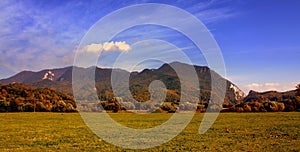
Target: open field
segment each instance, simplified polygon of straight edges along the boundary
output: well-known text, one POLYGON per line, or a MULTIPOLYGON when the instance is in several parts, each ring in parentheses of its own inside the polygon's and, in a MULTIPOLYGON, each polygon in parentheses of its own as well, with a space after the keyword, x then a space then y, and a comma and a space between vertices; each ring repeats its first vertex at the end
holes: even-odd
MULTIPOLYGON (((194 118, 184 131, 179 135, 170 141, 158 147, 145 150, 152 151, 248 151, 300 151, 300 113, 292 112, 287 113, 221 113, 216 121, 209 131, 202 135, 198 135, 198 130, 203 114, 196 114, 194 118)), ((78 113, 0 113, 0 151, 73 151, 78 150, 83 151, 131 151, 133 150, 124 149, 114 146, 100 139, 90 131, 88 127, 83 122, 78 113)), ((162 123, 168 119, 172 114, 168 114, 156 113, 149 116, 145 115, 139 115, 128 113, 118 113, 109 115, 122 124, 135 128, 148 128, 162 123)))

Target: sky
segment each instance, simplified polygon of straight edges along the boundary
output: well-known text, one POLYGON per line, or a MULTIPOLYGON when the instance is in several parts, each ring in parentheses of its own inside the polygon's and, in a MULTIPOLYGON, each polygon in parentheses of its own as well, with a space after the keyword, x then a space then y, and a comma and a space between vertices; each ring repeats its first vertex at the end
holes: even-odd
MULTIPOLYGON (((79 52, 97 53, 100 49, 102 52, 96 65, 103 67, 114 67, 114 61, 123 61, 119 66, 127 70, 140 70, 144 68, 157 68, 163 61, 156 60, 155 57, 164 56, 163 60, 168 61, 180 60, 178 50, 183 52, 196 65, 207 65, 205 57, 190 39, 183 34, 173 29, 156 25, 143 25, 132 27, 120 32, 110 41, 102 41, 84 44, 82 41, 88 33, 101 37, 102 33, 91 33, 91 28, 104 17, 122 8, 138 4, 153 3, 160 3, 174 6, 186 11, 202 21, 217 43, 223 56, 226 72, 225 77, 234 83, 246 93, 250 90, 262 91, 273 90, 282 91, 294 89, 296 84, 300 82, 299 74, 300 59, 300 1, 294 0, 283 1, 279 0, 262 0, 258 1, 248 0, 202 0, 178 0, 162 1, 146 0, 140 1, 136 0, 116 0, 112 1, 106 0, 85 1, 81 0, 28 0, 24 1, 18 0, 0 0, 0 79, 9 77, 24 70, 36 71, 46 69, 70 66, 74 63, 74 56, 79 52), (141 56, 155 59, 143 62, 141 56), (143 63, 132 62, 135 59, 143 63)), ((113 29, 121 26, 123 20, 112 20, 106 24, 113 29)), ((180 24, 189 24, 183 19, 177 19, 180 24)), ((127 22, 136 21, 131 18, 127 18, 127 22)), ((161 10, 161 14, 169 14, 161 10)), ((144 10, 153 12, 157 10, 144 10)), ((156 20, 160 17, 156 15, 156 20)))

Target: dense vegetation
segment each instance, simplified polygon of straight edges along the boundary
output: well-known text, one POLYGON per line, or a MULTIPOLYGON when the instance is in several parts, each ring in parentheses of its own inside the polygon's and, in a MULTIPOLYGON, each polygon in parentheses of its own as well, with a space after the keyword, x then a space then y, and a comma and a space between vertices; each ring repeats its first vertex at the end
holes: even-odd
POLYGON ((72 97, 68 95, 50 89, 44 88, 37 88, 29 86, 23 84, 19 84, 15 83, 17 84, 0 85, 0 112, 35 112, 33 111, 40 112, 76 112, 76 105, 72 97))
MULTIPOLYGON (((229 104, 224 102, 223 106, 212 105, 209 110, 212 111, 220 110, 223 112, 281 112, 300 111, 300 83, 296 90, 279 93, 281 92, 271 91, 261 93, 253 91, 250 91, 248 95, 235 104, 229 104)), ((150 103, 152 102, 145 103, 135 102, 125 98, 118 97, 114 97, 112 92, 108 96, 104 96, 99 95, 100 102, 97 105, 89 103, 84 104, 83 111, 102 111, 103 109, 99 108, 101 104, 105 110, 109 110, 115 112, 122 110, 146 110, 160 112, 167 112, 172 113, 177 110, 186 111, 194 110, 196 108, 190 102, 179 105, 178 100, 179 102, 180 95, 176 95, 176 93, 172 96, 167 96, 166 100, 161 105, 150 103), (122 100, 122 104, 120 104, 119 100, 122 100)), ((199 112, 203 112, 207 110, 208 106, 208 102, 206 99, 200 98, 196 110, 199 112)), ((202 97, 209 99, 210 93, 202 92, 203 93, 202 97)), ((141 99, 145 99, 142 96, 141 99)), ((81 104, 78 105, 81 107, 81 104)))
MULTIPOLYGON (((100 112, 104 110, 114 112, 122 111, 126 110, 133 111, 137 110, 149 112, 165 112, 172 113, 177 110, 184 111, 188 111, 196 109, 199 112, 207 111, 208 103, 200 99, 200 101, 197 106, 195 106, 189 102, 179 105, 179 98, 181 97, 172 91, 173 96, 167 96, 166 100, 162 103, 150 102, 145 103, 141 102, 131 101, 125 98, 118 97, 114 97, 112 93, 106 93, 106 96, 99 95, 99 102, 77 101, 77 107, 72 96, 46 88, 36 88, 31 86, 15 83, 17 84, 0 85, 0 112, 34 112, 32 111, 41 112, 73 112, 78 110, 89 112, 100 112)), ((262 93, 251 91, 243 100, 236 104, 229 104, 224 103, 223 107, 212 105, 210 111, 219 110, 226 112, 279 112, 300 111, 300 85, 298 85, 296 90, 281 93, 274 91, 270 91, 262 93)), ((208 92, 206 96, 209 96, 208 92)))
POLYGON ((285 111, 289 112, 290 111, 300 111, 300 87, 299 89, 300 84, 299 83, 296 87, 297 89, 293 91, 282 92, 282 93, 274 91, 269 91, 261 93, 253 91, 250 91, 248 95, 244 98, 242 102, 231 107, 230 106, 230 111, 245 112, 264 112, 271 111, 269 112, 285 111))

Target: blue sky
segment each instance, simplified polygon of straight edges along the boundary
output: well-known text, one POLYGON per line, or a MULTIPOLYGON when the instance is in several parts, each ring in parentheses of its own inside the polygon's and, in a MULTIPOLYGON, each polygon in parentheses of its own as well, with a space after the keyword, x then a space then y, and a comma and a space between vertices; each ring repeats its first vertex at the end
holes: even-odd
MULTIPOLYGON (((248 0, 226 0, 222 1, 206 0, 202 1, 196 0, 186 1, 182 0, 174 1, 123 1, 76 1, 42 0, 28 1, 1 0, 0 5, 0 74, 0 78, 5 78, 13 75, 23 70, 31 70, 35 71, 47 68, 65 67, 73 64, 74 53, 83 37, 88 31, 99 19, 116 10, 131 5, 145 3, 162 3, 172 5, 188 11, 202 21, 215 38, 222 52, 227 72, 226 77, 246 92, 252 89, 259 91, 268 90, 277 90, 282 91, 294 88, 295 84, 300 82, 299 76, 300 56, 300 1, 292 0, 283 1, 279 0, 262 0, 258 1, 248 0)), ((188 39, 178 32, 162 27, 149 25, 135 27, 122 32, 114 38, 114 42, 126 42, 111 45, 117 48, 126 44, 130 46, 139 41, 147 39, 160 39, 171 43, 182 50, 198 65, 206 65, 205 60, 194 45, 188 39)), ((112 52, 107 51, 99 60, 100 65, 110 67, 113 59, 117 58, 121 51, 115 48, 112 52)), ((161 46, 170 46, 165 43, 161 46)))

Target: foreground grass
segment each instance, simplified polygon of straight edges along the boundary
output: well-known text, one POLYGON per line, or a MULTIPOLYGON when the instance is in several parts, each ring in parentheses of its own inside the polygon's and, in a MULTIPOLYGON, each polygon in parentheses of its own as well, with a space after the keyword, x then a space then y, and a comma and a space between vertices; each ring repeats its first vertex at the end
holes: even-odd
MULTIPOLYGON (((198 130, 203 114, 196 114, 194 118, 184 131, 179 135, 170 141, 158 147, 147 149, 149 151, 300 151, 300 113, 221 113, 214 124, 205 134, 199 135, 198 130)), ((77 150, 84 151, 133 151, 128 149, 123 149, 110 144, 100 139, 95 135, 89 129, 84 123, 78 113, 0 113, 0 151, 73 151, 77 150)), ((172 114, 161 114, 141 115, 126 113, 110 114, 112 118, 124 125, 135 128, 148 128, 165 122, 172 114)))

